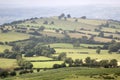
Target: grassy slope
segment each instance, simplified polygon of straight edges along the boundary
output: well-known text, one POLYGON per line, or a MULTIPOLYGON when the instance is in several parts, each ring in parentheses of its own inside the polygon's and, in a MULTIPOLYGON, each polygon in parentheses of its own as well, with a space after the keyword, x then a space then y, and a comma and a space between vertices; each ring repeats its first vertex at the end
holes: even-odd
MULTIPOLYGON (((83 68, 77 67, 75 68, 64 68, 52 70, 44 71, 39 72, 41 73, 26 74, 25 74, 21 76, 13 77, 6 79, 4 80, 104 80, 101 78, 95 78, 97 79, 93 78, 90 78, 91 75, 98 75, 107 73, 108 74, 113 74, 119 72, 120 72, 120 69, 118 68, 113 68, 109 69, 99 68, 100 69, 96 68, 83 68)), ((120 77, 116 77, 118 78, 115 80, 119 80, 120 78, 120 77)))
POLYGON ((7 41, 7 42, 21 40, 27 39, 31 36, 28 34, 21 33, 13 32, 10 32, 6 33, 0 33, 0 41, 3 42, 7 41))

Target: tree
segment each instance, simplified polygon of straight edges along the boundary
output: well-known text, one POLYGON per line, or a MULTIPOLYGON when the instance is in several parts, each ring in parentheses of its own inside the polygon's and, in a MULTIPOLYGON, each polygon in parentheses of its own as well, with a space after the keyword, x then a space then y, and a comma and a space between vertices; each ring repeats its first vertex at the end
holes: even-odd
POLYGON ((74 64, 76 65, 74 66, 79 66, 83 64, 82 58, 81 60, 79 59, 75 59, 74 64))
POLYGON ((99 63, 100 66, 103 67, 108 68, 109 66, 109 61, 107 60, 101 60, 99 63))
POLYGON ((100 37, 104 37, 104 32, 101 31, 98 35, 100 37))
POLYGON ((37 68, 37 72, 40 72, 40 68, 37 68))
POLYGON ((69 65, 69 67, 71 67, 73 63, 73 62, 72 58, 66 58, 65 63, 68 63, 69 65))
POLYGON ((71 18, 71 15, 69 14, 67 14, 67 18, 71 18))
POLYGON ((86 57, 85 59, 85 63, 90 67, 91 63, 91 58, 90 57, 86 57))
POLYGON ((96 53, 100 54, 101 50, 101 48, 99 46, 96 51, 96 53))
POLYGON ((3 78, 7 77, 9 75, 8 71, 4 70, 1 70, 0 73, 0 77, 3 78))
POLYGON ((108 48, 109 50, 109 52, 117 52, 120 48, 120 42, 115 42, 117 43, 114 43, 108 46, 110 47, 108 48))
POLYGON ((64 53, 59 54, 58 59, 59 60, 65 60, 66 58, 66 53, 62 52, 64 53))
POLYGON ((80 18, 85 19, 86 19, 86 16, 83 16, 80 18))
POLYGON ((5 49, 4 52, 6 54, 8 54, 10 52, 9 49, 5 49))
POLYGON ((110 60, 110 65, 113 67, 117 67, 118 64, 116 63, 119 62, 115 59, 111 59, 113 60, 110 60))
POLYGON ((60 68, 62 66, 59 64, 54 64, 53 67, 55 69, 60 68))
POLYGON ((10 72, 10 76, 16 76, 16 72, 15 71, 11 71, 13 72, 10 72))
POLYGON ((42 31, 46 28, 43 26, 42 26, 38 29, 41 31, 42 31))

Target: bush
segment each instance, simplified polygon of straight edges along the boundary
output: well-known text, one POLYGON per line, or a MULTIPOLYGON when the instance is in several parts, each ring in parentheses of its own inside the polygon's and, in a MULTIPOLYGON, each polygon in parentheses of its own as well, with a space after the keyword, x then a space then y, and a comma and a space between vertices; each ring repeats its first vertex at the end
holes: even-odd
POLYGON ((40 72, 40 68, 37 68, 37 72, 40 72))
POLYGON ((13 72, 10 72, 10 76, 16 76, 16 72, 15 71, 11 71, 13 72))
POLYGON ((1 70, 0 73, 0 77, 3 78, 7 77, 9 75, 8 71, 4 70, 1 70))
POLYGON ((54 64, 53 67, 55 69, 60 68, 62 66, 59 64, 54 64))

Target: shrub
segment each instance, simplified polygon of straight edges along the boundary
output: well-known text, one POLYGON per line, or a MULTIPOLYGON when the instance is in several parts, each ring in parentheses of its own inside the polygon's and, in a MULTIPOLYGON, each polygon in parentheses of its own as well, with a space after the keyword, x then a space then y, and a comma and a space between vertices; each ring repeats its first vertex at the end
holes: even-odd
POLYGON ((10 72, 10 76, 16 76, 16 72, 15 71, 11 71, 13 72, 10 72))
POLYGON ((4 70, 1 70, 0 73, 0 77, 3 78, 7 77, 9 75, 8 71, 4 70))

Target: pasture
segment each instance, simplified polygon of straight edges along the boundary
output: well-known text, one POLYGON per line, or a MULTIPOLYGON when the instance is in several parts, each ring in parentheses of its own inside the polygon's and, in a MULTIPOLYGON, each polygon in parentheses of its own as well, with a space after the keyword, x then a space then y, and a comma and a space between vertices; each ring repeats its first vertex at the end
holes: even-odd
POLYGON ((48 61, 46 62, 30 62, 33 64, 33 68, 52 68, 54 64, 62 64, 64 62, 62 61, 48 61))
POLYGON ((32 61, 43 60, 41 61, 46 60, 52 60, 54 59, 42 56, 37 56, 39 57, 26 57, 22 58, 28 61, 32 61))
POLYGON ((0 58, 0 68, 6 68, 15 69, 13 68, 18 67, 16 60, 17 59, 12 59, 0 58))
POLYGON ((14 32, 10 32, 6 33, 0 33, 0 42, 8 42, 20 40, 28 39, 30 36, 29 34, 20 33, 14 32))
MULTIPOLYGON (((120 72, 120 69, 118 68, 108 68, 110 69, 102 68, 97 69, 99 68, 86 68, 76 67, 72 67, 70 68, 63 68, 50 70, 44 71, 42 71, 38 73, 31 73, 22 75, 15 77, 6 78, 5 80, 111 80, 109 79, 105 79, 101 76, 99 75, 103 75, 107 74, 111 76, 112 77, 114 77, 114 74, 120 72), (95 79, 94 77, 95 75, 95 79)), ((114 79, 112 80, 119 80, 120 78, 120 76, 118 76, 114 79)))

